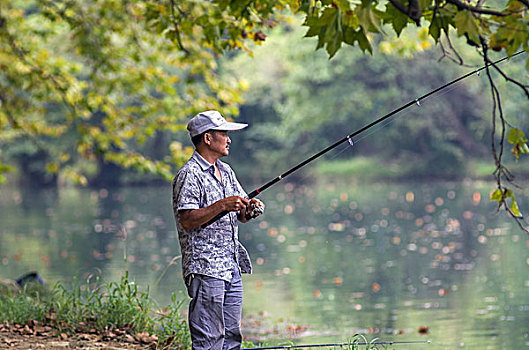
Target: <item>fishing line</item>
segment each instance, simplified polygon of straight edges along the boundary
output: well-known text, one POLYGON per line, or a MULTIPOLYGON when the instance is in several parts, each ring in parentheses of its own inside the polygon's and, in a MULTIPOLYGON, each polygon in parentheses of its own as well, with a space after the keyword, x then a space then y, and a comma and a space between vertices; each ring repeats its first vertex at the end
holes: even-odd
POLYGON ((270 346, 260 347, 246 348, 242 348, 242 350, 262 350, 285 349, 294 349, 309 348, 332 347, 346 347, 364 345, 385 345, 412 344, 429 344, 431 343, 430 339, 425 341, 388 341, 360 342, 338 343, 318 344, 296 345, 288 345, 270 346))
MULTIPOLYGON (((343 145, 338 146, 331 156, 326 159, 331 162, 345 152, 353 149, 359 142, 395 122, 401 119, 408 117, 413 114, 414 110, 410 109, 405 112, 401 111, 390 118, 375 126, 361 135, 360 137, 353 139, 349 139, 348 142, 343 145)), ((428 108, 433 101, 437 100, 455 90, 460 88, 463 82, 459 82, 433 95, 423 99, 418 103, 416 102, 417 107, 422 108, 428 108)), ((312 176, 308 173, 298 179, 302 181, 312 176)))
MULTIPOLYGON (((410 110, 406 112, 402 111, 396 114, 390 118, 384 121, 379 125, 374 126, 373 128, 369 130, 364 133, 359 137, 354 139, 349 139, 348 142, 343 145, 338 146, 334 152, 331 153, 333 154, 326 159, 329 161, 331 161, 335 159, 345 152, 353 149, 360 141, 369 136, 379 131, 389 125, 393 123, 398 119, 406 118, 412 114, 414 110, 410 110)), ((458 88, 464 83, 459 82, 445 90, 441 91, 434 95, 423 99, 418 105, 419 108, 430 105, 428 104, 432 99, 436 100, 458 88)), ((312 175, 307 173, 297 179, 301 182, 310 177, 312 175)))
MULTIPOLYGON (((354 140, 354 144, 358 143, 365 138, 379 131, 384 128, 393 123, 398 119, 402 119, 411 115, 415 110, 411 109, 404 114, 400 114, 404 111, 402 111, 396 114, 390 118, 384 121, 379 125, 376 126, 372 129, 364 133, 359 137, 354 140)), ((442 97, 461 87, 464 83, 460 81, 451 86, 431 96, 429 96, 420 100, 417 98, 415 99, 417 107, 422 108, 426 106, 431 106, 432 101, 438 100, 442 97)))
MULTIPOLYGON (((255 190, 248 195, 248 199, 251 199, 257 196, 267 189, 309 163, 343 143, 352 140, 353 144, 356 136, 361 134, 375 126, 383 122, 404 110, 414 105, 419 105, 430 97, 465 79, 486 69, 491 66, 496 65, 508 59, 519 55, 526 52, 522 50, 510 56, 506 56, 494 62, 490 62, 485 65, 447 83, 405 104, 381 117, 339 140, 293 167, 255 190)), ((216 221, 228 213, 228 211, 223 211, 201 227, 205 227, 216 221)))

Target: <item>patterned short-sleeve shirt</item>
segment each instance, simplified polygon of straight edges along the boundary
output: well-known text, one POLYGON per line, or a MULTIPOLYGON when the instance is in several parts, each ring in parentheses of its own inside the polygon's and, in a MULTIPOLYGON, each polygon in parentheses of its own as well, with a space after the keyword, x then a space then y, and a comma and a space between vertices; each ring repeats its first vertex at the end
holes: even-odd
POLYGON ((236 212, 231 212, 205 228, 200 227, 188 231, 184 230, 179 220, 180 210, 205 208, 222 199, 234 195, 245 197, 247 196, 236 178, 235 173, 227 164, 217 160, 217 167, 221 173, 222 183, 216 178, 214 166, 205 160, 196 150, 192 157, 181 167, 173 181, 173 208, 182 256, 182 266, 184 278, 191 274, 201 274, 229 281, 232 279, 233 267, 237 262, 242 273, 251 273, 251 263, 247 252, 238 239, 238 224, 236 212))

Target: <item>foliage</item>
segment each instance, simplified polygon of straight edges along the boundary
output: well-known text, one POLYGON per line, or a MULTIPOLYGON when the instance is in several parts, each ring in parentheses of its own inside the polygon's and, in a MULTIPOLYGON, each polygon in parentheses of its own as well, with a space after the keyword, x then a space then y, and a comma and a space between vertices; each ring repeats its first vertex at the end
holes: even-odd
POLYGON ((51 289, 47 289, 42 286, 28 285, 20 292, 13 291, 0 294, 0 322, 20 324, 36 321, 43 325, 64 333, 87 332, 95 332, 103 335, 110 330, 123 334, 140 335, 147 333, 151 335, 149 339, 156 341, 158 347, 187 348, 190 344, 186 321, 179 312, 183 302, 176 300, 176 296, 172 295, 172 303, 166 309, 157 309, 149 296, 149 291, 141 292, 136 284, 128 278, 127 274, 118 282, 101 283, 98 279, 84 283, 76 281, 71 289, 59 284, 54 285, 51 289))
MULTIPOLYGON (((376 61, 346 49, 329 62, 324 52, 312 53, 313 42, 308 41, 292 47, 291 42, 301 35, 302 29, 294 25, 275 28, 270 34, 271 41, 268 46, 256 49, 252 59, 242 56, 222 63, 223 74, 252 78, 254 88, 243 94, 245 101, 241 106, 241 117, 252 125, 247 131, 233 136, 235 145, 231 160, 239 171, 246 163, 253 167, 249 171, 255 179, 266 181, 381 116, 467 72, 449 63, 437 64, 439 53, 431 50, 416 54, 416 57, 396 57, 392 55, 381 55, 376 61)), ((491 131, 486 110, 487 105, 482 96, 487 85, 483 76, 473 76, 464 82, 422 101, 420 106, 414 105, 385 122, 357 136, 353 147, 345 143, 326 155, 327 162, 319 168, 333 167, 330 163, 353 157, 376 157, 381 164, 376 172, 389 171, 388 175, 447 178, 452 179, 468 175, 468 158, 482 158, 488 155, 486 144, 491 131)), ((385 47, 394 43, 389 40, 380 45, 385 47)), ((305 178, 303 171, 293 176, 305 178)), ((414 41, 413 35, 408 35, 409 41, 414 41)))
MULTIPOLYGON (((429 29, 420 34, 432 39, 447 57, 461 64, 465 61, 453 44, 454 38, 464 38, 467 46, 476 49, 486 65, 492 63, 491 50, 514 56, 520 49, 528 51, 529 29, 527 22, 528 0, 462 2, 458 0, 390 0, 384 1, 360 0, 261 0, 257 1, 225 0, 158 1, 92 0, 88 1, 8 0, 0 4, 0 85, 0 145, 4 150, 24 140, 31 140, 11 155, 2 152, 2 164, 8 158, 46 152, 48 172, 64 174, 78 183, 87 183, 87 178, 76 167, 80 161, 116 164, 120 166, 158 174, 168 179, 173 173, 172 165, 178 165, 189 155, 190 149, 177 144, 158 157, 150 157, 139 151, 145 142, 159 132, 174 132, 183 129, 184 119, 199 110, 211 108, 220 109, 228 116, 237 115, 241 90, 247 86, 243 82, 218 80, 217 57, 239 49, 251 53, 248 42, 260 44, 266 39, 265 30, 281 22, 290 12, 303 16, 307 37, 318 37, 317 49, 324 48, 330 57, 334 57, 344 44, 357 47, 363 52, 374 53, 374 44, 388 31, 400 36, 407 27, 420 26, 429 29)), ((519 88, 529 98, 528 85, 506 74, 497 65, 489 65, 485 71, 490 83, 493 115, 491 142, 495 159, 497 188, 504 194, 504 181, 511 182, 511 177, 503 161, 503 152, 506 130, 512 128, 502 109, 501 96, 491 72, 495 71, 519 88)), ((525 149, 523 130, 514 151, 525 149)), ((8 168, 1 164, 0 171, 5 172, 8 168)))
MULTIPOLYGON (((214 53, 203 49, 210 36, 190 35, 180 41, 185 45, 185 50, 176 50, 171 43, 175 30, 169 17, 159 17, 169 10, 155 2, 136 2, 101 0, 87 1, 12 1, 0 4, 0 85, 0 141, 3 147, 30 140, 22 150, 12 150, 8 147, 3 157, 31 154, 43 151, 50 157, 46 169, 54 174, 60 171, 76 182, 85 184, 88 179, 73 166, 80 160, 111 162, 120 166, 158 174, 168 179, 172 174, 171 164, 180 164, 191 152, 175 143, 162 159, 152 159, 137 151, 138 147, 154 136, 157 131, 177 132, 185 127, 185 118, 199 110, 210 108, 222 109, 227 115, 235 115, 240 87, 236 83, 226 84, 216 80, 216 65, 214 53)), ((208 10, 198 3, 187 3, 187 10, 201 13, 203 18, 208 10)), ((183 26, 185 32, 195 30, 189 18, 183 26)))
POLYGON ((512 0, 503 5, 494 3, 492 8, 483 2, 469 4, 454 0, 440 2, 431 0, 411 1, 390 0, 381 2, 368 0, 356 1, 335 1, 331 0, 315 1, 303 1, 300 8, 306 15, 305 25, 310 28, 305 36, 318 36, 318 48, 325 48, 330 57, 334 56, 343 44, 356 45, 363 51, 373 53, 372 34, 383 34, 386 29, 383 25, 389 25, 398 36, 406 27, 413 24, 420 26, 426 22, 428 29, 428 35, 440 44, 443 38, 450 40, 449 36, 455 31, 455 36, 466 37, 468 45, 488 47, 496 51, 505 50, 510 57, 520 49, 528 49, 529 31, 525 23, 529 4, 526 0, 512 0))
MULTIPOLYGON (((383 2, 364 0, 359 2, 325 0, 306 2, 303 8, 307 15, 305 23, 309 28, 306 36, 318 36, 318 48, 326 48, 330 57, 334 56, 343 43, 357 45, 363 51, 373 52, 369 37, 383 32, 383 24, 390 25, 396 34, 400 35, 403 29, 412 24, 419 26, 426 22, 428 26, 428 33, 448 56, 462 64, 463 60, 452 44, 453 36, 465 38, 468 46, 475 47, 481 54, 486 65, 491 64, 490 51, 503 51, 509 56, 513 56, 520 50, 529 51, 529 28, 527 24, 529 2, 525 0, 510 0, 504 3, 464 2, 457 0, 435 1, 428 0, 412 1, 389 0, 383 2)), ((508 122, 501 105, 501 96, 491 75, 491 70, 488 65, 486 71, 490 83, 493 108, 492 136, 496 134, 496 122, 500 124, 500 136, 498 141, 493 137, 491 141, 496 168, 495 174, 498 193, 502 194, 498 204, 509 210, 505 202, 505 193, 511 193, 503 181, 512 182, 512 176, 503 162, 503 149, 508 122)), ((506 74, 498 67, 492 63, 492 68, 500 73, 505 79, 521 89, 529 100, 529 85, 506 74)), ((522 221, 517 220, 521 228, 529 232, 522 221)), ((521 129, 519 141, 525 138, 521 129)), ((521 141, 520 148, 524 148, 525 142, 521 141)), ((515 155, 520 155, 515 145, 515 155)), ((529 56, 525 67, 529 68, 529 56)))
POLYGON ((529 148, 527 145, 528 140, 520 129, 513 128, 509 131, 507 141, 513 145, 511 151, 515 156, 518 161, 521 154, 529 154, 529 148))

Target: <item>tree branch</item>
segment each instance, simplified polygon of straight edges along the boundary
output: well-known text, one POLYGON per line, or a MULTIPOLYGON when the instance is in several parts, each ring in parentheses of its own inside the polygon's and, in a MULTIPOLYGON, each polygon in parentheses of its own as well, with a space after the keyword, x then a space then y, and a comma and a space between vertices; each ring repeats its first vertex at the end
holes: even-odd
POLYGON ((181 16, 184 13, 178 8, 174 2, 174 0, 170 0, 171 6, 171 16, 176 34, 176 37, 178 45, 183 52, 188 56, 190 55, 190 52, 186 49, 182 43, 181 37, 179 29, 179 24, 176 19, 175 12, 175 7, 177 8, 181 16))
POLYGON ((450 38, 447 34, 446 36, 446 40, 448 44, 450 52, 444 46, 441 40, 439 40, 440 47, 442 52, 442 56, 439 59, 439 61, 446 57, 446 58, 459 65, 463 66, 464 62, 462 58, 452 44, 450 38), (451 53, 455 55, 457 57, 452 57, 451 53))
POLYGON ((62 100, 66 107, 75 115, 77 111, 75 106, 69 103, 66 98, 65 93, 67 89, 58 81, 54 75, 44 72, 40 67, 36 66, 28 60, 26 54, 23 49, 18 46, 15 39, 7 30, 7 27, 4 23, 4 28, 6 32, 6 36, 9 44, 14 53, 20 58, 20 60, 32 68, 42 80, 46 81, 47 80, 51 81, 53 86, 57 89, 62 100))
POLYGON ((33 142, 36 147, 46 153, 49 151, 49 147, 46 147, 43 142, 42 142, 37 138, 37 134, 29 130, 21 125, 20 124, 11 112, 8 107, 8 101, 4 96, 0 94, 0 105, 2 106, 6 116, 9 122, 13 129, 21 131, 24 134, 29 138, 31 142, 33 142))
POLYGON ((500 73, 506 81, 508 81, 516 85, 522 89, 529 101, 529 85, 522 84, 522 83, 510 77, 501 70, 497 65, 490 61, 489 60, 489 64, 493 66, 498 73, 500 73))
POLYGON ((408 7, 407 7, 399 1, 397 0, 389 0, 390 3, 398 10, 407 16, 414 21, 417 25, 418 26, 420 26, 421 10, 418 1, 410 0, 408 7))
MULTIPOLYGON (((493 105, 492 110, 492 122, 491 143, 492 151, 496 166, 494 173, 497 185, 497 188, 500 192, 502 197, 498 205, 498 210, 502 207, 508 212, 522 230, 529 234, 529 227, 521 216, 516 215, 511 209, 507 203, 507 193, 508 189, 503 186, 502 182, 502 178, 505 178, 508 183, 513 183, 514 177, 508 169, 503 164, 502 160, 504 149, 505 135, 507 122, 504 116, 501 104, 501 97, 499 91, 496 86, 490 72, 490 66, 492 66, 499 71, 498 67, 492 64, 488 56, 488 48, 487 44, 483 38, 480 38, 483 52, 483 56, 485 63, 487 75, 491 89, 491 93, 493 105), (499 152, 496 147, 496 111, 498 111, 501 124, 501 134, 499 144, 499 152)), ((511 197, 511 200, 515 201, 515 197, 511 197)), ((506 77, 502 71, 501 74, 506 77)))
POLYGON ((529 0, 517 0, 522 3, 529 8, 529 0))
POLYGON ((493 10, 485 9, 478 7, 472 6, 462 2, 459 0, 446 0, 447 2, 452 4, 458 7, 458 9, 465 9, 475 13, 485 14, 492 15, 500 17, 504 17, 510 15, 505 13, 493 10))
POLYGON ((13 129, 17 129, 24 130, 13 116, 7 107, 8 105, 7 99, 1 94, 0 95, 0 105, 4 107, 4 110, 9 123, 12 127, 13 129))

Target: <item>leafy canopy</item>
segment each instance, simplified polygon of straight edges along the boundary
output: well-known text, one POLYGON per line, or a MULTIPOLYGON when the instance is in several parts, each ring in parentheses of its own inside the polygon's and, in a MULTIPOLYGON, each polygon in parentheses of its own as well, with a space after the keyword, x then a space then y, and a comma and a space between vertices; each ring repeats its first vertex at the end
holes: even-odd
MULTIPOLYGON (((176 142, 170 148, 171 152, 161 159, 152 159, 138 151, 138 146, 159 131, 175 132, 184 128, 185 118, 200 110, 215 108, 227 115, 237 115, 241 91, 246 85, 237 81, 223 82, 218 77, 216 58, 235 50, 244 50, 251 54, 248 43, 261 44, 266 38, 265 31, 293 13, 303 16, 306 36, 318 38, 317 49, 323 48, 332 59, 344 43, 371 54, 379 37, 391 30, 399 36, 408 25, 429 29, 427 33, 450 59, 464 62, 452 44, 452 37, 462 37, 483 56, 484 63, 490 63, 490 50, 505 52, 509 57, 520 50, 528 51, 529 29, 527 25, 529 0, 487 1, 435 0, 209 0, 164 1, 88 0, 4 0, 0 4, 0 151, 0 174, 10 169, 5 164, 7 146, 30 139, 27 152, 43 151, 49 155, 48 171, 63 173, 83 184, 87 179, 75 167, 76 161, 103 161, 154 173, 170 178, 173 165, 179 165, 189 152, 176 142), (74 143, 61 142, 67 139, 74 143)), ((511 178, 501 159, 508 121, 501 108, 501 98, 489 71, 495 70, 523 90, 529 99, 528 87, 494 66, 487 69, 493 103, 493 128, 499 127, 499 138, 492 141, 498 189, 502 195, 498 203, 505 206, 506 193, 502 180, 511 178)), ((518 156, 526 152, 524 132, 518 129, 513 152, 518 156)))

